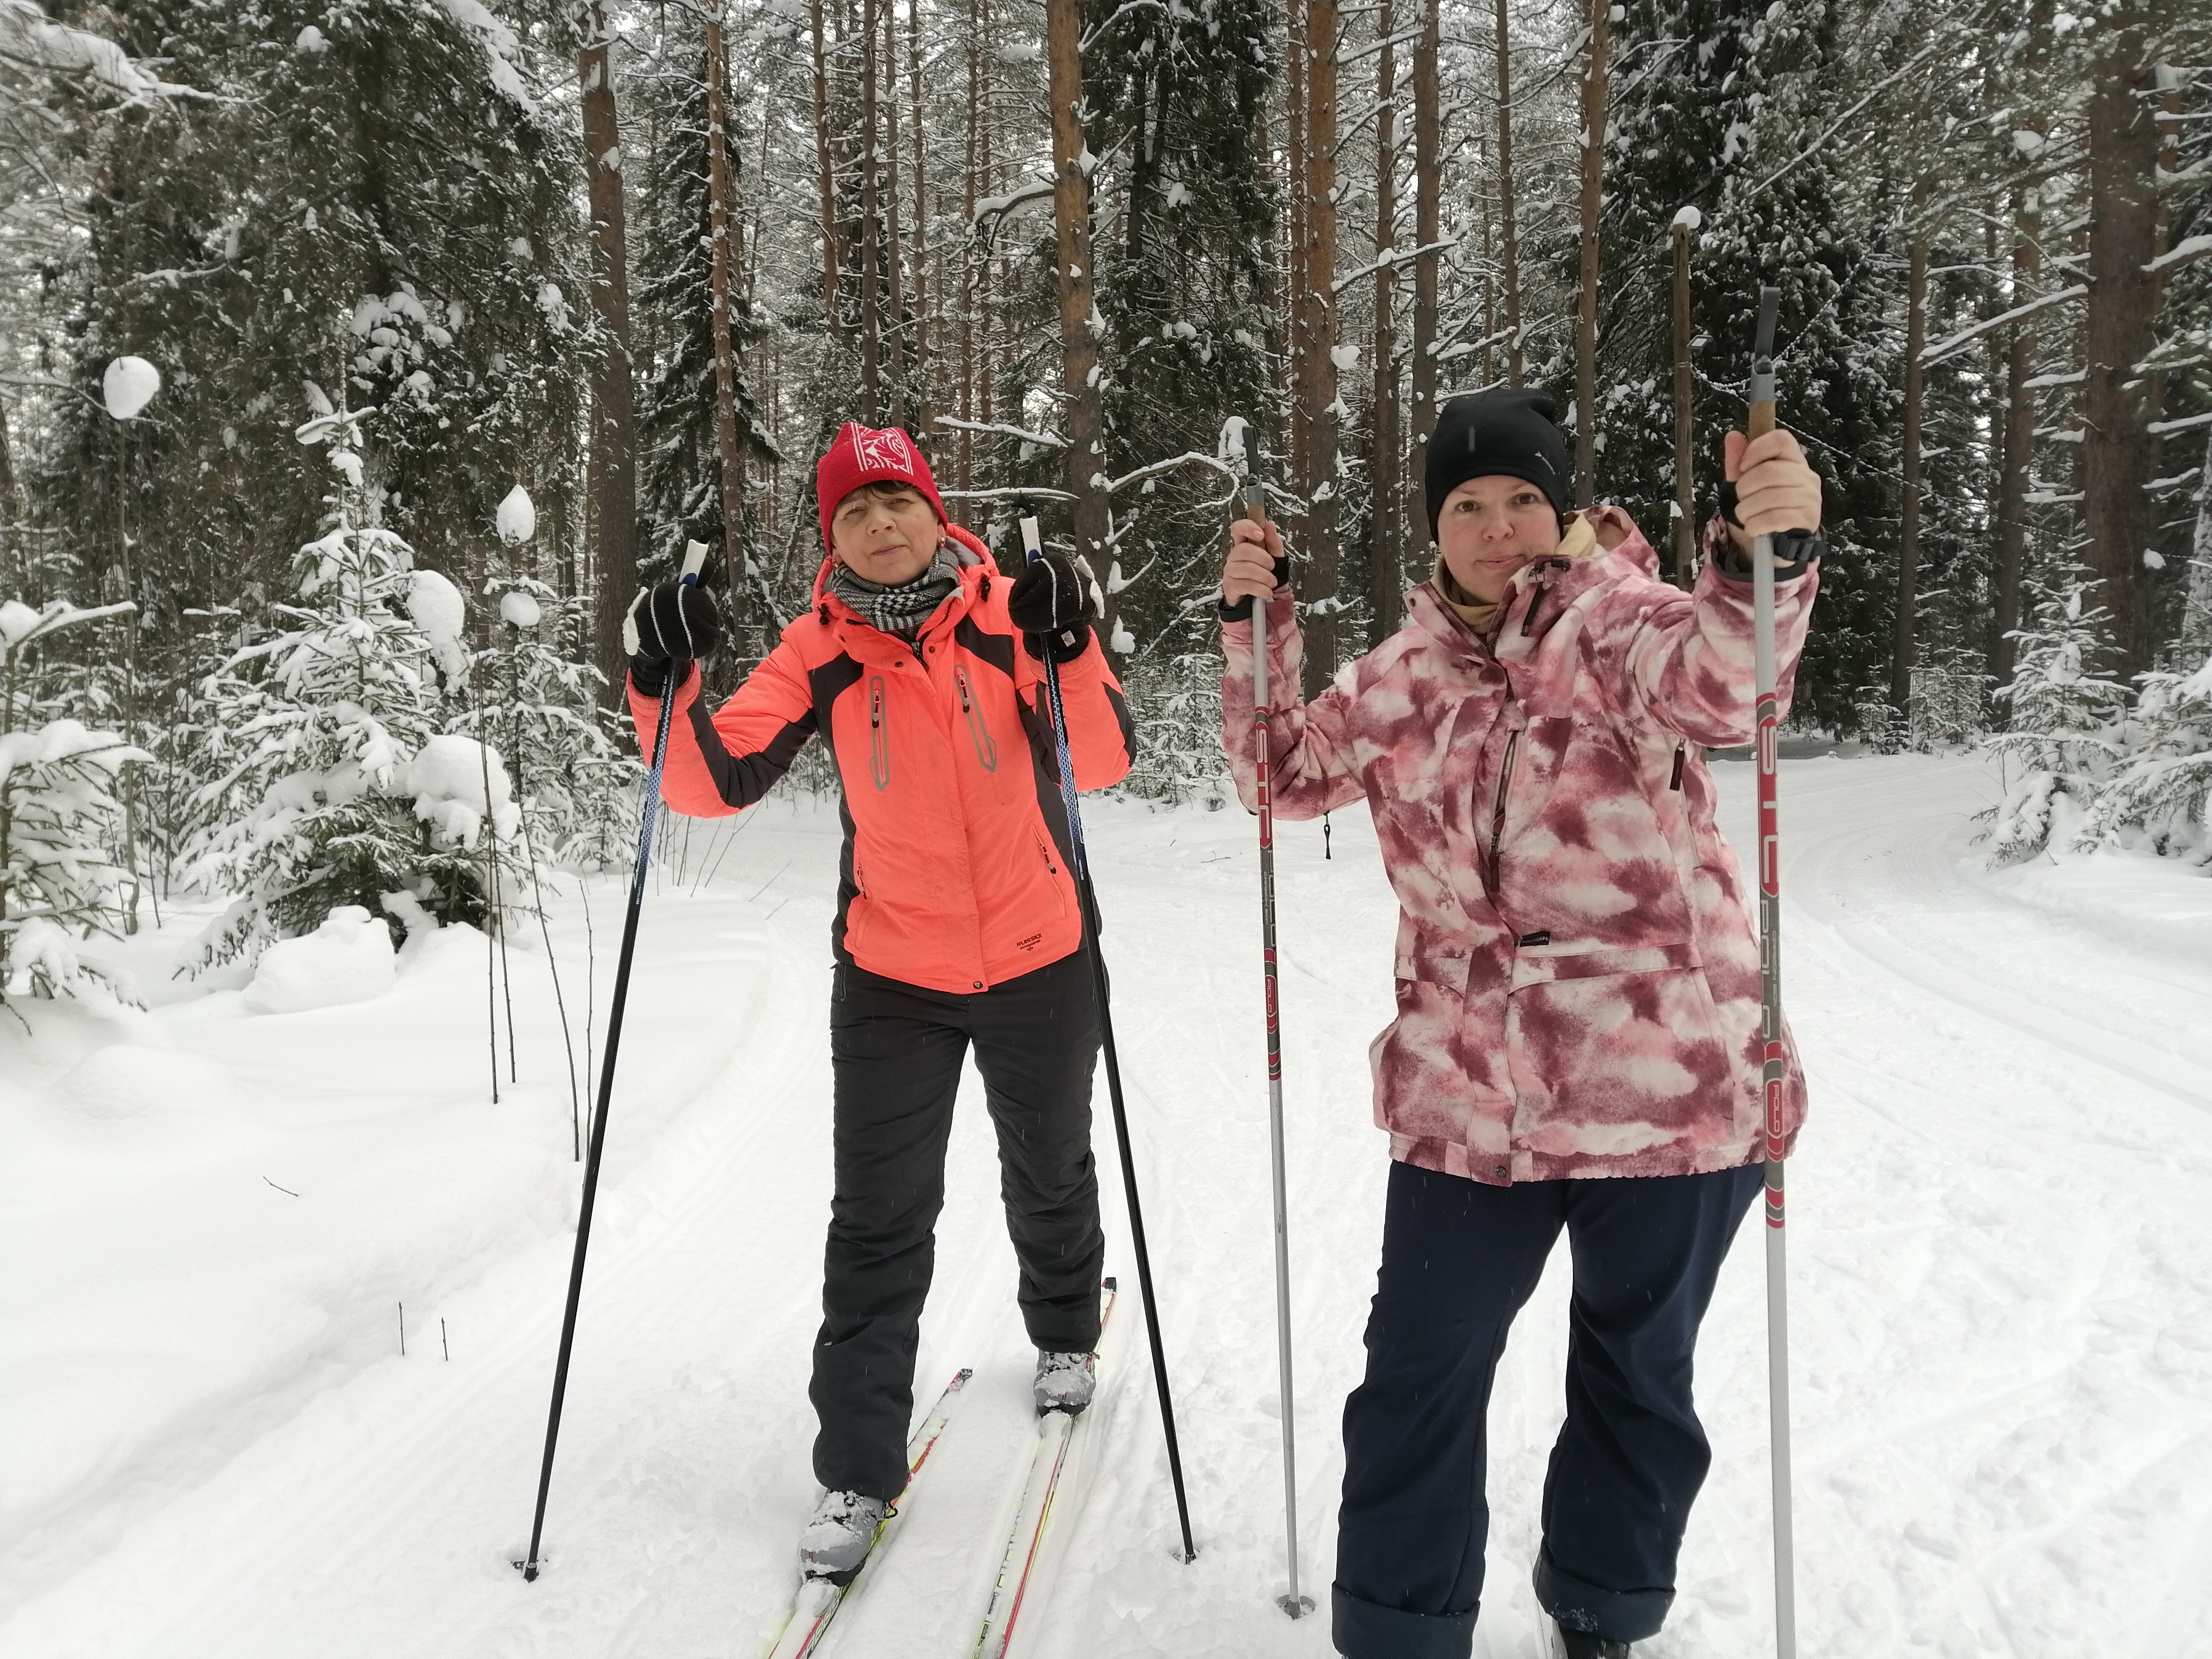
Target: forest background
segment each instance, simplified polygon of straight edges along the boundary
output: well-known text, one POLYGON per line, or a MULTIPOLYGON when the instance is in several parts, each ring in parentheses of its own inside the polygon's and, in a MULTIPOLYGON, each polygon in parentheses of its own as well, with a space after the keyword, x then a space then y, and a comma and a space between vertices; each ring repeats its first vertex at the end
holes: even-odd
POLYGON ((928 454, 951 506, 1008 562, 1023 502, 1103 577, 1105 637, 1144 738, 1133 791, 1166 800, 1211 794, 1220 775, 1213 600, 1239 422, 1295 551, 1311 690, 1399 624, 1401 592, 1429 571, 1421 455, 1442 399, 1492 385, 1548 388, 1574 438, 1577 501, 1620 501, 1686 584, 1725 430, 1740 424, 1758 287, 1781 288, 1781 412, 1826 478, 1830 549, 1794 722, 1886 748, 1990 741, 2019 767, 1992 827, 1999 857, 2100 836, 2207 862, 2212 843, 2212 14, 2184 0, 122 0, 109 5, 0 1, 0 987, 14 996, 98 988, 74 944, 88 929, 130 930, 173 888, 230 896, 201 957, 235 959, 356 903, 398 933, 523 912, 542 872, 617 860, 635 824, 634 746, 612 712, 623 611, 697 538, 736 626, 714 678, 725 690, 808 603, 819 559, 811 462, 842 420, 905 426, 928 454))

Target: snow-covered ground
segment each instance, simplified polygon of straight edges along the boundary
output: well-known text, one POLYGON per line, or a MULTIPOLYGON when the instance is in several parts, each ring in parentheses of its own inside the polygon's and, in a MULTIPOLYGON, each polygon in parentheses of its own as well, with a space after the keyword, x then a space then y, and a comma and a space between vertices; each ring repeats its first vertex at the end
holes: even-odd
MULTIPOLYGON (((510 1567, 527 1535, 576 1203, 569 1076, 543 948, 512 957, 520 1078, 490 1103, 483 939, 459 931, 427 942, 378 999, 295 1014, 253 1013, 240 990, 165 981, 192 915, 128 947, 154 1011, 111 1022, 51 1008, 0 1037, 0 1652, 11 1659, 752 1657, 781 1615, 795 1531, 811 1502, 805 1382, 829 1191, 826 932, 834 880, 835 808, 772 803, 740 825, 679 831, 647 903, 540 1581, 510 1567)), ((1808 1656, 2212 1656, 2212 881, 2134 858, 1980 871, 1965 819, 1996 792, 1979 761, 1910 758, 1795 761, 1785 767, 1787 996, 1814 1083, 1814 1117, 1790 1174, 1801 1636, 1808 1656)), ((1327 1655, 1327 1620, 1285 1621, 1270 1233, 1251 824, 1243 812, 1091 807, 1120 1041, 1201 1555, 1181 1565, 1117 1185, 1107 1182, 1121 1303, 1078 1497, 1060 1515, 1042 1599, 1017 1639, 1024 1656, 1327 1655)), ((1355 1378, 1377 1237, 1385 1147, 1368 1121, 1364 1046, 1388 1016, 1393 911, 1363 811, 1334 825, 1285 825, 1279 857, 1305 1587, 1327 1605, 1339 1401, 1355 1378)), ((964 1656, 975 1634, 1024 1455, 1027 1367, 984 1114, 962 1111, 918 1385, 925 1403, 959 1364, 978 1371, 890 1551, 847 1606, 828 1655, 964 1656)), ((1678 1607, 1651 1659, 1748 1659, 1771 1651, 1762 1256, 1750 1227, 1725 1274, 1701 1355, 1700 1401, 1719 1454, 1686 1548, 1678 1607)), ((1477 1652, 1533 1659, 1525 1578, 1565 1341, 1558 1263, 1508 1351, 1493 1409, 1492 1575, 1477 1652)), ((623 898, 612 878, 553 905, 552 939, 580 1049, 587 975, 603 1021, 623 898)), ((1751 769, 1720 767, 1737 826, 1747 823, 1751 769)))

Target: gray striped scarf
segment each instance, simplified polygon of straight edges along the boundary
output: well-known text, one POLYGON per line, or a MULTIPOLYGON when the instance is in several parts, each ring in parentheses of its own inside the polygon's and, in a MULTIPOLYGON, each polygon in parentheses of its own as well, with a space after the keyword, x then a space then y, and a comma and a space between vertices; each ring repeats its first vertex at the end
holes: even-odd
POLYGON ((920 574, 902 584, 881 585, 860 577, 840 560, 833 563, 828 589, 875 629, 912 641, 921 627, 957 586, 960 560, 950 537, 941 543, 929 566, 920 574))

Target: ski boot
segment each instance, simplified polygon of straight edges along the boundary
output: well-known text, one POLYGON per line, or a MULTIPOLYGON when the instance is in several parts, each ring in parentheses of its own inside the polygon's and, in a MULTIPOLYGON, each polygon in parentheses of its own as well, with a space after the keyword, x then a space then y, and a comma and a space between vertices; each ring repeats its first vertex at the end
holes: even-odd
POLYGON ((848 1491, 825 1492, 800 1537, 799 1554, 803 1574, 841 1586, 849 1583, 866 1560, 882 1526, 896 1510, 887 1500, 848 1491))
POLYGON ((1033 1385, 1036 1408, 1039 1417, 1054 1410, 1073 1416, 1080 1414, 1091 1401, 1096 1388, 1094 1352, 1070 1352, 1039 1350, 1033 1385))

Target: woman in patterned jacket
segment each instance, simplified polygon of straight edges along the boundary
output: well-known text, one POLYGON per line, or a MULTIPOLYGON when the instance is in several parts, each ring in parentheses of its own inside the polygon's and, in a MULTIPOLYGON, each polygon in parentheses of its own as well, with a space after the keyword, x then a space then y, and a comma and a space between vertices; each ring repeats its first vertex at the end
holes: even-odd
MULTIPOLYGON (((1619 1659, 1664 1620, 1687 1513, 1711 1461, 1690 1390, 1694 1340, 1727 1249, 1762 1181, 1760 961, 1735 859, 1718 833, 1705 750, 1751 739, 1754 714, 1750 538, 1777 535, 1780 695, 1785 710, 1818 580, 1820 483, 1789 433, 1726 441, 1734 511, 1707 527, 1703 571, 1687 592, 1660 580, 1654 551, 1618 508, 1565 512, 1566 446, 1543 393, 1499 390, 1448 404, 1429 446, 1425 492, 1438 554, 1431 578, 1407 595, 1406 623, 1310 702, 1270 699, 1274 811, 1299 819, 1366 799, 1401 912, 1395 962, 1397 1017, 1371 1046, 1375 1114, 1393 1156, 1364 1382, 1347 1400, 1333 1635, 1347 1659, 1466 1659, 1481 1593, 1486 1530, 1485 1409, 1508 1328, 1564 1228, 1574 1262, 1565 1424, 1549 1463, 1534 1588, 1567 1659, 1619 1659)), ((1223 573, 1224 744, 1249 806, 1254 799, 1251 605, 1267 596, 1270 687, 1297 688, 1303 649, 1277 531, 1239 522, 1223 573)), ((1793 1141, 1805 1100, 1792 1049, 1785 1126, 1793 1141)))

